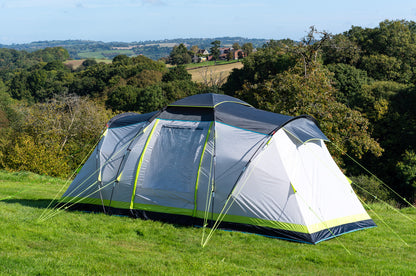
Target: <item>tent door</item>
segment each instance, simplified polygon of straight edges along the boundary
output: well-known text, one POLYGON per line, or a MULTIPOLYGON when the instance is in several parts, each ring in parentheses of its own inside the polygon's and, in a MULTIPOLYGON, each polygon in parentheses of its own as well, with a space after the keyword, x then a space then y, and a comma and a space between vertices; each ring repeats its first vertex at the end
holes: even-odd
POLYGON ((148 162, 144 174, 144 178, 137 195, 136 202, 144 203, 177 208, 188 209, 192 215, 194 204, 195 185, 199 167, 199 163, 202 152, 207 131, 203 127, 195 126, 187 126, 165 125, 161 128, 158 136, 148 157, 148 162))

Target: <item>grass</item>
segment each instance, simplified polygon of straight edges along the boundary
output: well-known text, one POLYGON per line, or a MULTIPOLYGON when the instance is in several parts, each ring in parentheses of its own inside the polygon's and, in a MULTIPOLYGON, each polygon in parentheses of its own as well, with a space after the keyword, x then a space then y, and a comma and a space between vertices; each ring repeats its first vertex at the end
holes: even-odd
MULTIPOLYGON (((78 275, 91 274, 114 275, 126 274, 177 275, 352 275, 413 275, 416 270, 416 225, 397 213, 380 205, 370 205, 389 226, 385 226, 370 210, 369 213, 379 226, 375 228, 355 232, 315 245, 309 245, 268 238, 262 236, 237 232, 217 231, 206 247, 202 249, 200 242, 203 230, 199 228, 178 226, 159 222, 82 212, 64 212, 42 223, 37 220, 50 201, 63 185, 67 185, 64 180, 36 175, 31 173, 10 173, 0 170, 0 275, 78 275), (389 227, 395 231, 407 242, 409 247, 390 231, 389 227)), ((407 208, 399 211, 416 222, 416 209, 407 208)))
POLYGON ((240 61, 238 60, 232 60, 228 61, 222 60, 218 60, 220 61, 207 61, 199 63, 193 63, 187 64, 184 66, 188 69, 198 68, 203 67, 219 65, 231 64, 236 63, 240 63, 240 61))

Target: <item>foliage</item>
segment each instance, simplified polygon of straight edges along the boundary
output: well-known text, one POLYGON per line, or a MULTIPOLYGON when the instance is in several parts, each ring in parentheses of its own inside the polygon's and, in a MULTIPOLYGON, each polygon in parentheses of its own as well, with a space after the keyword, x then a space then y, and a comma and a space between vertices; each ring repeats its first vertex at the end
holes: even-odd
POLYGON ((324 64, 336 64, 340 63, 344 64, 353 65, 355 66, 358 62, 360 58, 361 53, 361 49, 357 43, 348 39, 345 35, 339 34, 330 37, 329 39, 324 42, 322 47, 323 53, 323 58, 324 64))
POLYGON ((373 176, 360 175, 358 176, 349 177, 352 182, 352 186, 359 198, 367 203, 377 203, 381 201, 384 202, 389 202, 395 204, 392 201, 393 196, 392 196, 387 188, 381 183, 379 179, 378 179, 373 176))
POLYGON ((246 58, 242 62, 245 66, 240 69, 234 69, 228 78, 226 83, 222 87, 226 94, 233 96, 235 92, 242 89, 244 83, 260 83, 265 80, 274 75, 285 71, 295 64, 296 58, 286 53, 278 46, 271 41, 271 43, 266 45, 261 49, 246 58))
POLYGON ((221 41, 217 40, 216 40, 212 42, 211 43, 210 53, 212 56, 213 60, 215 60, 215 61, 219 59, 220 52, 219 48, 221 44, 221 41))
MULTIPOLYGON (((416 191, 416 153, 412 150, 408 151, 404 151, 406 152, 402 155, 402 159, 398 162, 396 168, 397 166, 398 175, 402 185, 410 188, 404 188, 407 190, 411 190, 416 191)), ((411 198, 414 199, 415 195, 414 193, 411 198)))
MULTIPOLYGON (((348 152, 359 158, 365 153, 369 151, 378 156, 381 154, 382 150, 378 143, 371 137, 371 133, 369 129, 369 122, 360 112, 351 109, 343 104, 336 101, 334 95, 336 90, 330 83, 328 76, 329 72, 323 68, 310 69, 307 77, 303 76, 302 64, 292 69, 276 75, 275 77, 260 84, 252 85, 246 84, 240 92, 236 93, 242 98, 255 99, 255 102, 250 102, 262 109, 284 114, 295 116, 306 114, 310 115, 317 119, 322 130, 329 139, 343 150, 348 152)), ((332 152, 341 163, 339 152, 332 152)))
POLYGON ((411 21, 398 20, 392 21, 386 20, 380 23, 378 27, 372 29, 368 28, 364 29, 360 27, 353 27, 348 31, 344 33, 348 39, 359 46, 362 50, 362 62, 358 62, 358 67, 364 69, 369 69, 369 76, 381 80, 393 80, 406 83, 410 81, 415 82, 415 77, 412 68, 416 61, 416 33, 414 30, 415 22, 411 21), (376 66, 380 66, 380 71, 379 73, 376 66))
POLYGON ((191 81, 192 79, 192 75, 188 73, 184 65, 180 66, 177 66, 169 69, 169 71, 163 75, 162 81, 165 82, 166 82, 177 80, 186 80, 191 81))
POLYGON ((364 70, 368 72, 369 76, 375 79, 380 80, 407 82, 406 79, 409 80, 409 77, 400 72, 402 65, 401 61, 394 57, 391 57, 381 54, 377 55, 373 55, 367 56, 362 57, 361 63, 360 67, 364 70))
POLYGON ((253 52, 254 48, 252 43, 244 43, 241 48, 248 57, 252 52, 253 52))
POLYGON ((182 43, 177 46, 174 46, 169 56, 170 58, 170 63, 174 65, 181 65, 191 63, 192 59, 192 57, 185 45, 182 43))
POLYGON ((18 114, 20 119, 15 121, 9 128, 3 131, 4 136, 0 141, 0 150, 3 154, 0 161, 0 167, 12 170, 26 170, 48 175, 61 176, 66 176, 79 165, 97 140, 101 130, 109 117, 109 113, 101 106, 87 99, 74 96, 64 96, 54 98, 47 102, 28 106, 21 104, 14 106, 14 112, 18 114))
POLYGON ((343 103, 352 108, 358 107, 362 102, 362 90, 363 86, 369 84, 373 80, 367 76, 367 72, 363 70, 358 69, 355 67, 348 64, 342 63, 338 63, 336 64, 331 64, 326 66, 330 71, 334 73, 333 77, 334 85, 338 93, 336 94, 337 100, 343 103))

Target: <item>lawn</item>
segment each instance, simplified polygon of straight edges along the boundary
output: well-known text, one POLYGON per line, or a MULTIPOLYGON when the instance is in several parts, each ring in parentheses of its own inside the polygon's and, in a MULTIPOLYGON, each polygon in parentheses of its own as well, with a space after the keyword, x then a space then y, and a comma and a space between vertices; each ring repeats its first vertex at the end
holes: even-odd
POLYGON ((199 228, 178 226, 166 223, 84 212, 65 211, 43 222, 37 220, 60 189, 68 185, 64 180, 27 173, 10 173, 0 170, 0 275, 80 275, 91 274, 114 275, 126 274, 177 275, 364 275, 413 275, 416 270, 416 214, 415 208, 407 208, 396 212, 381 205, 372 205, 369 213, 379 226, 375 228, 355 232, 315 245, 296 243, 251 234, 218 230, 205 248, 201 248, 200 243, 203 229, 199 228))

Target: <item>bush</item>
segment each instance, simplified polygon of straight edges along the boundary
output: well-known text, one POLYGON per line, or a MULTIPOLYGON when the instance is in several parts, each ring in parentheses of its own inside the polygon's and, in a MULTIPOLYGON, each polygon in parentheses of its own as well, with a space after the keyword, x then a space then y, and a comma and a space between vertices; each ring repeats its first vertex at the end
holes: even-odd
POLYGON ((52 176, 66 176, 78 166, 93 146, 99 137, 100 133, 110 116, 109 112, 105 110, 103 106, 87 99, 74 96, 65 96, 63 97, 55 98, 46 103, 31 105, 32 106, 18 105, 13 105, 15 117, 10 127, 0 129, 0 167, 13 171, 24 170, 52 176))
POLYGON ((361 176, 355 176, 350 178, 352 182, 352 186, 356 193, 364 202, 368 203, 377 202, 380 200, 386 202, 394 203, 392 196, 386 187, 384 187, 380 180, 373 176, 359 175, 361 176))

